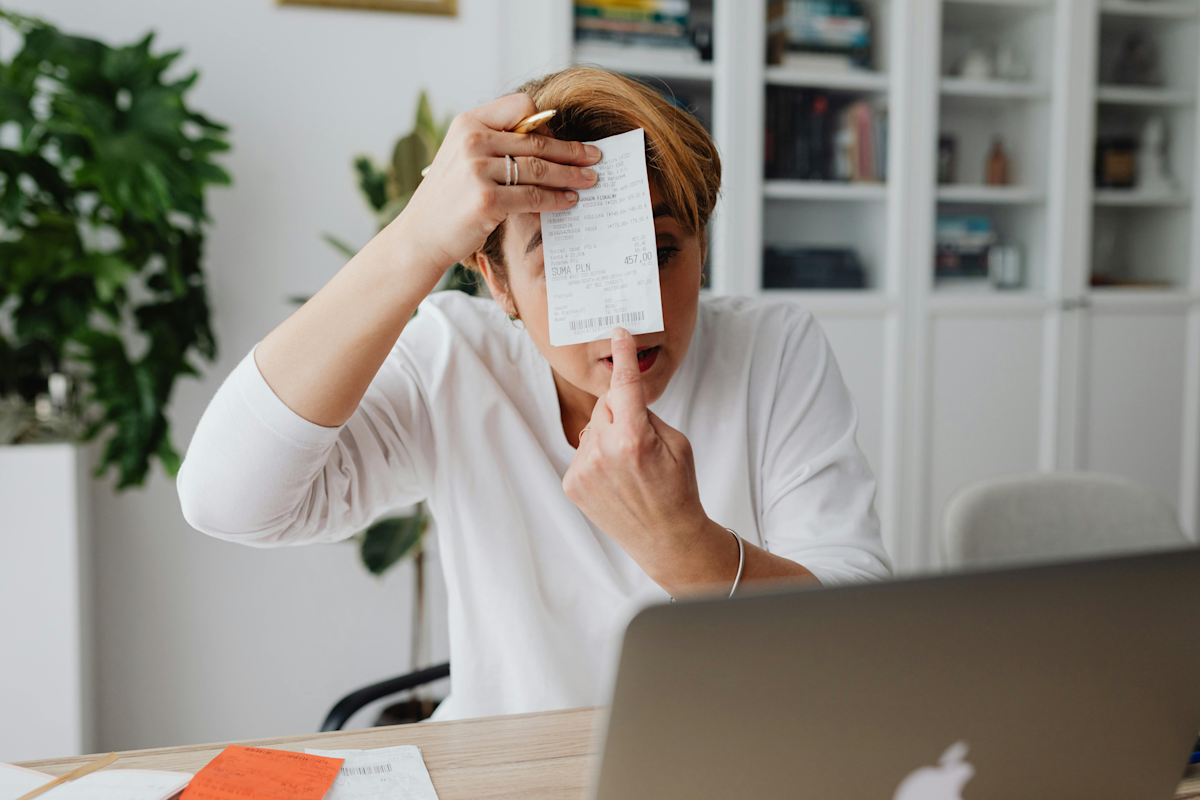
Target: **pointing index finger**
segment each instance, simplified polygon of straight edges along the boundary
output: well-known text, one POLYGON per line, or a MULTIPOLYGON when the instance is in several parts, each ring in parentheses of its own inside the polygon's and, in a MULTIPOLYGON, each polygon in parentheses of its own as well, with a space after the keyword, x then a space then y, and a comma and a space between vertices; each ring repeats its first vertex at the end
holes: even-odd
POLYGON ((613 332, 611 343, 612 349, 613 369, 607 401, 615 422, 626 420, 648 419, 646 401, 636 354, 636 349, 631 335, 625 328, 617 327, 613 332))

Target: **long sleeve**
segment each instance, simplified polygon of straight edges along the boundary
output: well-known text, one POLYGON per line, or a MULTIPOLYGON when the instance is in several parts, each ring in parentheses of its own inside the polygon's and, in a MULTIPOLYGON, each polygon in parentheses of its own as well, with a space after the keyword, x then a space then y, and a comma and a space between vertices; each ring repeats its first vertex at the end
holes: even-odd
POLYGON ((826 585, 888 577, 891 565, 882 544, 878 521, 873 505, 877 481, 856 442, 857 412, 823 333, 808 313, 792 317, 777 368, 778 377, 767 425, 763 470, 763 534, 769 550, 804 565, 826 585))
POLYGON ((357 532, 386 511, 415 503, 425 497, 434 467, 430 418, 415 370, 402 344, 396 345, 350 420, 338 429, 312 424, 289 409, 274 393, 259 372, 252 351, 229 376, 210 403, 196 430, 176 481, 184 518, 196 529, 215 537, 260 547, 341 540, 357 532))

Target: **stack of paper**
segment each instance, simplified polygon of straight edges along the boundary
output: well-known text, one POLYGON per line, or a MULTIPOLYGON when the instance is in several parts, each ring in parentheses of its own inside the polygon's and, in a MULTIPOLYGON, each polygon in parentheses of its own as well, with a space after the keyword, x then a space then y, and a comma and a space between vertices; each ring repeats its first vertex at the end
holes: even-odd
MULTIPOLYGON (((177 796, 193 777, 190 773, 142 770, 108 769, 87 775, 77 780, 60 785, 39 796, 39 800, 168 800, 177 796)), ((53 776, 7 764, 0 764, 0 800, 13 800, 53 780, 53 776)))
POLYGON ((307 749, 307 754, 344 759, 343 765, 324 800, 438 800, 419 748, 415 746, 398 746, 371 750, 329 750, 307 749))

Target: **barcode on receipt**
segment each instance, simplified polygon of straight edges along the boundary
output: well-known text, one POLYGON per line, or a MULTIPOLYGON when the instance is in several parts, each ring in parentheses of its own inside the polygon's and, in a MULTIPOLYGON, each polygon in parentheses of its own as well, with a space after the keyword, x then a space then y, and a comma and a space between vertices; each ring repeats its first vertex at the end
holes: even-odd
POLYGON ((571 332, 576 332, 611 327, 619 323, 624 324, 634 323, 643 321, 645 314, 640 311, 591 318, 583 320, 573 320, 569 322, 571 332))
POLYGON ((388 773, 392 772, 392 764, 382 764, 359 766, 343 766, 341 770, 341 775, 354 776, 369 775, 373 774, 388 773))

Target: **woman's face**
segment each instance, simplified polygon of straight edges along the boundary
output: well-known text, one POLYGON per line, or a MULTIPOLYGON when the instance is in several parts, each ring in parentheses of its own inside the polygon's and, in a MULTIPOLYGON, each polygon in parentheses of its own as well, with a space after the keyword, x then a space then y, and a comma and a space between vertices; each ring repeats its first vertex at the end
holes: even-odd
MULTIPOLYGON (((497 283, 489 264, 485 274, 494 297, 510 314, 515 308, 535 344, 560 378, 593 397, 598 397, 608 391, 612 369, 610 339, 581 344, 557 346, 550 345, 546 288, 540 218, 538 214, 525 214, 508 218, 503 243, 503 250, 508 273, 507 290, 497 283)), ((660 194, 652 186, 651 197, 654 213, 664 331, 634 336, 647 402, 658 399, 686 354, 695 326, 704 253, 699 237, 687 234, 668 208, 660 204, 660 194)))

